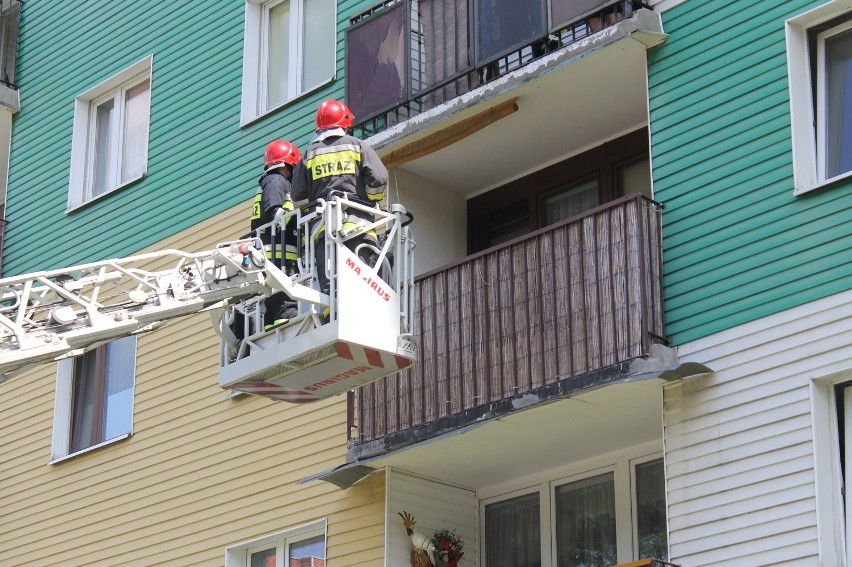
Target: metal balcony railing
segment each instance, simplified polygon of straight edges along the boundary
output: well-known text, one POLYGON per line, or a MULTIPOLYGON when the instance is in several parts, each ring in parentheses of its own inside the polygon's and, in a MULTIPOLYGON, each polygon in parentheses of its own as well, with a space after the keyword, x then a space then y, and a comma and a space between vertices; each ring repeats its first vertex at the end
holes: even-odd
POLYGON ((639 0, 526 0, 522 3, 505 3, 487 12, 480 5, 481 0, 385 0, 372 8, 351 18, 347 38, 347 101, 360 121, 353 126, 356 136, 366 138, 529 64, 552 52, 584 39, 631 16, 636 9, 649 7, 639 0), (528 17, 514 22, 519 10, 537 14, 536 23, 529 23, 528 17), (513 28, 522 28, 520 42, 503 38, 514 35, 513 28), (377 42, 376 37, 400 37, 402 42, 377 42))
POLYGON ((555 385, 567 392, 587 384, 589 374, 608 375, 603 370, 648 354, 651 343, 664 342, 660 205, 636 193, 501 246, 477 254, 447 268, 421 276, 415 283, 415 326, 420 358, 412 368, 349 393, 349 442, 358 445, 446 419, 454 428, 462 425, 461 416, 470 410, 555 385))

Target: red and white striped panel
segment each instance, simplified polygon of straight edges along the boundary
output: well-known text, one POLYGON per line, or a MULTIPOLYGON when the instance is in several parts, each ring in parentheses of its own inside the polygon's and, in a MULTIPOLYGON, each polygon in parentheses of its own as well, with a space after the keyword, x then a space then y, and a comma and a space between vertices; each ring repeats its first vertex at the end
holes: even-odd
POLYGON ((335 345, 335 349, 339 357, 343 359, 364 361, 376 368, 381 368, 390 369, 391 373, 401 370, 411 365, 413 361, 407 358, 393 353, 389 353, 351 343, 339 341, 335 345))

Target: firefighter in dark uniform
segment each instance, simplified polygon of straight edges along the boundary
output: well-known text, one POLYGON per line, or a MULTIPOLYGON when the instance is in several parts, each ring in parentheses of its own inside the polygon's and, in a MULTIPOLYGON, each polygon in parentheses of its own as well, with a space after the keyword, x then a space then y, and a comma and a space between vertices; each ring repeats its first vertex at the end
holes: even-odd
MULTIPOLYGON (((279 212, 292 211, 294 207, 291 192, 291 182, 294 166, 299 162, 301 155, 298 147, 287 141, 275 140, 267 145, 264 162, 264 172, 259 181, 259 186, 252 208, 251 228, 253 232, 263 225, 272 222, 279 212)), ((268 227, 260 235, 268 258, 288 275, 297 274, 297 257, 298 251, 295 219, 290 218, 283 231, 278 230, 274 236, 268 227)), ((264 324, 266 331, 283 324, 297 315, 297 304, 281 291, 266 298, 264 324)))
MULTIPOLYGON (((383 199, 388 177, 387 170, 374 150, 367 144, 349 134, 354 118, 349 108, 341 102, 334 100, 325 100, 318 108, 315 119, 317 135, 294 170, 293 183, 293 196, 295 200, 329 199, 332 192, 347 193, 367 202, 378 203, 383 199)), ((329 294, 330 283, 325 272, 325 249, 323 240, 318 240, 316 244, 317 268, 321 291, 329 294)), ((349 209, 344 220, 344 229, 351 229, 370 224, 375 220, 368 212, 349 209)), ((355 251, 361 243, 377 246, 377 236, 374 230, 367 230, 346 242, 347 247, 355 251)), ((359 258, 372 268, 376 255, 370 247, 362 247, 358 252, 359 258)), ((323 315, 328 318, 328 308, 323 315)))

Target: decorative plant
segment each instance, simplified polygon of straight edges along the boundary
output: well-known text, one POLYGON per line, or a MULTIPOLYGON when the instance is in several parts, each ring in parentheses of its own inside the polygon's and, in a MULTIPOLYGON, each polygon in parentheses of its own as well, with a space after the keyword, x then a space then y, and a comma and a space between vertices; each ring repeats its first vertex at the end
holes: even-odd
POLYGON ((457 567, 459 560, 463 557, 464 553, 463 549, 464 545, 462 540, 457 535, 454 530, 448 530, 444 529, 436 532, 431 540, 435 547, 435 553, 439 562, 445 564, 449 567, 457 567))

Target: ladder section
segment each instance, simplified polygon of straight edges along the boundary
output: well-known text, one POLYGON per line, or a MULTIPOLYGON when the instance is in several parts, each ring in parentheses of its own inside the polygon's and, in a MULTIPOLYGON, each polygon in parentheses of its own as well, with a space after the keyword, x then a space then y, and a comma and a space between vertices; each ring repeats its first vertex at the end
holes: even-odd
POLYGON ((320 292, 295 283, 268 261, 254 238, 218 244, 215 249, 196 253, 168 250, 24 275, 0 280, 0 382, 32 365, 78 355, 113 339, 155 329, 167 321, 219 305, 226 299, 253 296, 268 292, 270 288, 284 290, 307 301, 323 302, 320 292), (151 267, 166 267, 156 271, 151 267))

